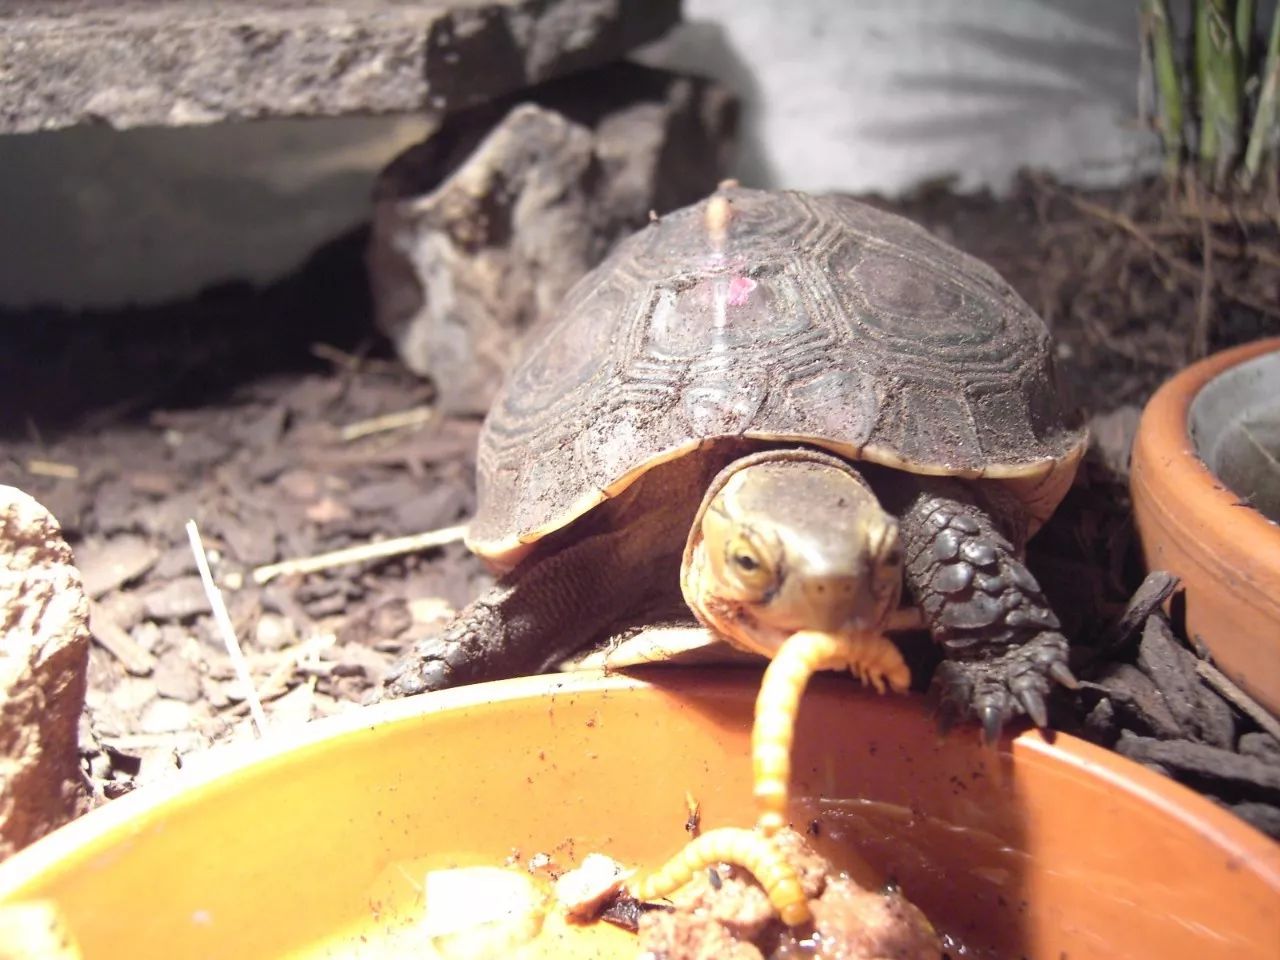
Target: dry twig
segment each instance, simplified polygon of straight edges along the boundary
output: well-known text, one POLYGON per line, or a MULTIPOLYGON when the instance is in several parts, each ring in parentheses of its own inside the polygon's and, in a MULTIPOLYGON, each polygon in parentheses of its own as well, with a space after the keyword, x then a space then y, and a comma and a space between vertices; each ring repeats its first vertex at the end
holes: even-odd
MULTIPOLYGON (((1257 243, 1242 242, 1234 243, 1210 234, 1208 240, 1215 254, 1232 259, 1251 259, 1269 267, 1280 268, 1280 254, 1257 243)), ((1141 228, 1153 238, 1184 238, 1200 231, 1200 223, 1207 222, 1212 226, 1214 222, 1207 214, 1193 226, 1176 220, 1157 223, 1141 224, 1141 228)), ((1067 224, 1063 227, 1080 226, 1077 224, 1067 224)), ((1200 206, 1199 210, 1205 213, 1205 208, 1200 206)))
POLYGON ((458 525, 424 533, 395 538, 303 558, 297 558, 255 568, 252 575, 255 583, 262 585, 280 575, 308 573, 352 563, 357 563, 403 555, 459 541, 464 537, 467 529, 465 525, 458 525))
POLYGON ((336 369, 348 374, 375 372, 397 372, 402 369, 398 361, 367 356, 364 347, 353 353, 323 342, 315 342, 310 345, 310 353, 317 358, 327 361, 336 369))
POLYGON ((198 529, 194 520, 188 520, 186 528, 203 586, 229 657, 238 679, 244 688, 245 698, 259 736, 266 735, 267 721, 261 704, 257 696, 248 667, 220 591, 214 583, 198 529))
POLYGON ((427 404, 382 415, 343 426, 340 431, 340 437, 346 443, 374 434, 397 429, 420 426, 430 421, 434 415, 434 408, 427 404))
POLYGON ((1190 346, 1190 360, 1197 360, 1208 354, 1213 315, 1213 299, 1212 295, 1215 285, 1213 269, 1214 254, 1210 239, 1210 228, 1207 220, 1202 219, 1200 223, 1201 231, 1202 261, 1202 274, 1197 303, 1196 322, 1190 346))
POLYGON ((359 368, 364 361, 363 357, 348 352, 323 342, 317 342, 310 345, 310 353, 319 359, 325 360, 339 368, 354 369, 359 368))
POLYGON ((1196 671, 1211 687, 1255 722, 1263 730, 1280 741, 1280 721, 1240 688, 1216 667, 1204 660, 1196 660, 1196 671))
MULTIPOLYGON (((1052 186, 1045 186, 1064 197, 1068 202, 1082 212, 1114 226, 1129 235, 1156 258, 1171 268, 1174 274, 1195 285, 1197 290, 1203 289, 1204 271, 1190 262, 1166 249, 1147 232, 1127 215, 1073 195, 1052 186)), ((1224 296, 1271 318, 1280 319, 1280 308, 1224 285, 1217 286, 1224 296)))
POLYGON ((27 472, 33 475, 44 476, 60 479, 76 479, 80 476, 78 467, 73 465, 38 459, 29 460, 26 466, 27 472))
POLYGON ((1273 205, 1253 206, 1227 203, 1223 198, 1202 193, 1194 196, 1183 193, 1174 196, 1171 208, 1175 214, 1187 220, 1198 223, 1202 217, 1215 226, 1247 227, 1252 226, 1280 226, 1280 212, 1273 205))

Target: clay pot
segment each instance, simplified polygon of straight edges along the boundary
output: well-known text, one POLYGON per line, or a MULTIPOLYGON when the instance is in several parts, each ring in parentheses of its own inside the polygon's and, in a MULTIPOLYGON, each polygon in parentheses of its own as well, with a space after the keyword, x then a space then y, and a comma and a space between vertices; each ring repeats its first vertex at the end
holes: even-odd
MULTIPOLYGON (((563 867, 596 850, 632 864, 656 865, 686 842, 686 791, 701 804, 703 828, 752 822, 748 731, 760 673, 749 668, 651 669, 632 678, 588 673, 506 681, 379 705, 310 725, 292 738, 215 755, 177 781, 113 801, 0 865, 0 906, 47 897, 87 957, 188 956, 403 956, 422 905, 422 876, 429 869, 549 855, 563 867)), ((796 754, 796 823, 815 832, 828 853, 857 849, 877 869, 896 878, 942 931, 976 956, 1257 960, 1273 958, 1280 921, 1280 847, 1198 796, 1105 750, 1063 735, 1051 744, 1033 731, 986 751, 969 729, 942 741, 921 700, 865 694, 850 678, 815 679, 803 704, 796 754)), ((636 955, 632 936, 605 924, 569 928, 548 919, 530 957, 625 957, 636 955)))
MULTIPOLYGON (((1176 573, 1182 580, 1187 630, 1210 650, 1217 666, 1271 711, 1280 714, 1280 527, 1241 495, 1243 491, 1266 489, 1257 471, 1267 458, 1235 455, 1257 444, 1242 441, 1241 424, 1251 419, 1257 425, 1280 418, 1280 342, 1279 338, 1260 341, 1222 352, 1190 366, 1162 386, 1152 397, 1141 418, 1133 449, 1131 483, 1136 523, 1148 567, 1176 573)), ((1265 509, 1275 509, 1264 492, 1256 502, 1265 509)))

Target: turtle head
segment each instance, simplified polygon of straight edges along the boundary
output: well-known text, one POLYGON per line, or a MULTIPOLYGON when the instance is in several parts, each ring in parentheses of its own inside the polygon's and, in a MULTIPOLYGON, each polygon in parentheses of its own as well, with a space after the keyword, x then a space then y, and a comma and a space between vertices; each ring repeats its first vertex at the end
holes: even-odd
POLYGON ((770 656, 787 636, 799 630, 879 632, 898 603, 903 579, 897 520, 883 510, 873 492, 852 468, 831 456, 784 451, 775 456, 755 455, 726 469, 708 497, 692 535, 683 574, 685 598, 704 621, 733 642, 770 656))

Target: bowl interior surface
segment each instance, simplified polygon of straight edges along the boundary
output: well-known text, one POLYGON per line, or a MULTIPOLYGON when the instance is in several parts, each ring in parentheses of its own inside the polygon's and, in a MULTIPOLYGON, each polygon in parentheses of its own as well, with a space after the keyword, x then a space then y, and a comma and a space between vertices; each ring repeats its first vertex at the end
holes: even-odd
POLYGON ((1196 395, 1189 407, 1188 428, 1198 456, 1229 487, 1274 522, 1280 522, 1280 352, 1271 352, 1233 366, 1211 379, 1196 395))
MULTIPOLYGON (((340 957, 432 956, 421 947, 422 877, 427 869, 520 861, 542 852, 563 868, 598 850, 629 864, 655 866, 686 842, 687 794, 700 802, 703 829, 754 822, 748 750, 758 669, 651 669, 628 677, 581 674, 504 681, 366 708, 316 724, 285 742, 256 744, 249 759, 228 752, 174 784, 113 801, 0 865, 0 904, 47 897, 56 905, 86 957, 340 957)), ((812 683, 802 708, 794 766, 795 823, 838 860, 854 848, 879 872, 894 879, 952 941, 951 956, 1018 958, 1274 958, 1280 938, 1280 847, 1187 790, 1094 746, 1060 735, 1052 745, 1032 731, 987 750, 969 728, 941 737, 920 699, 867 695, 850 678, 820 677, 812 683)), ((523 957, 634 957, 632 936, 605 924, 574 928, 549 920, 523 957)))

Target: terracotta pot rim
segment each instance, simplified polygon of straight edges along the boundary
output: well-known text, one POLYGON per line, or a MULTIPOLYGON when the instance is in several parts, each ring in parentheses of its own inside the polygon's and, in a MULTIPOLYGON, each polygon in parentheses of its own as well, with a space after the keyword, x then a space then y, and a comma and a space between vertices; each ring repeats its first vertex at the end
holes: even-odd
MULTIPOLYGON (((442 867, 508 864, 513 853, 606 851, 626 863, 659 862, 684 843, 688 790, 703 803, 704 827, 752 822, 749 740, 760 668, 649 668, 626 676, 596 672, 505 681, 361 709, 253 744, 225 748, 172 780, 115 801, 0 864, 0 904, 38 898, 54 907, 87 956, 133 956, 141 944, 165 944, 172 955, 303 956, 406 956, 405 932, 419 950, 423 872, 442 867)), ((972 726, 942 738, 921 697, 875 696, 845 676, 816 677, 802 712, 796 774, 798 815, 828 817, 830 843, 856 840, 872 874, 898 876, 942 927, 1002 955, 1270 958, 1280 880, 1280 847, 1209 801, 1114 754, 1063 735, 1050 742, 1029 731, 985 749, 972 726)), ((605 925, 570 929, 549 919, 548 936, 530 945, 537 957, 633 956, 635 942, 605 925)))
MULTIPOLYGON (((627 675, 596 670, 518 678, 468 686, 417 697, 384 702, 311 722, 304 727, 249 743, 216 747, 193 767, 161 783, 143 787, 82 816, 0 863, 0 902, 12 897, 37 877, 84 849, 107 850, 110 844, 124 839, 134 825, 165 812, 200 803, 204 789, 230 776, 251 773, 328 748, 349 737, 392 725, 415 724, 448 711, 466 712, 510 701, 601 692, 624 697, 628 691, 701 683, 730 695, 746 673, 760 673, 754 665, 710 668, 642 667, 627 675), (683 676, 677 685, 660 679, 678 670, 683 676)), ((1052 759, 1156 809, 1187 826, 1229 856, 1249 864, 1271 886, 1280 892, 1280 846, 1239 818, 1187 788, 1111 751, 1068 734, 1056 733, 1047 738, 1033 728, 1001 742, 999 752, 1052 759)), ((882 702, 889 715, 896 711, 930 713, 925 697, 917 695, 897 695, 882 702)), ((874 696, 851 687, 849 696, 874 696)), ((949 736, 964 736, 971 732, 961 727, 949 736)))
MULTIPOLYGON (((1190 405, 1203 386, 1219 374, 1250 359, 1280 350, 1280 337, 1255 341, 1211 355, 1179 372, 1153 394, 1142 415, 1135 440, 1133 481, 1151 494, 1151 505, 1165 516, 1169 525, 1185 536, 1211 539, 1219 548, 1204 559, 1217 568, 1244 568, 1262 562, 1280 572, 1280 528, 1257 510, 1241 503, 1238 495, 1221 482, 1200 458, 1189 432, 1190 405)), ((1280 606, 1280 596, 1272 599, 1280 606)))

